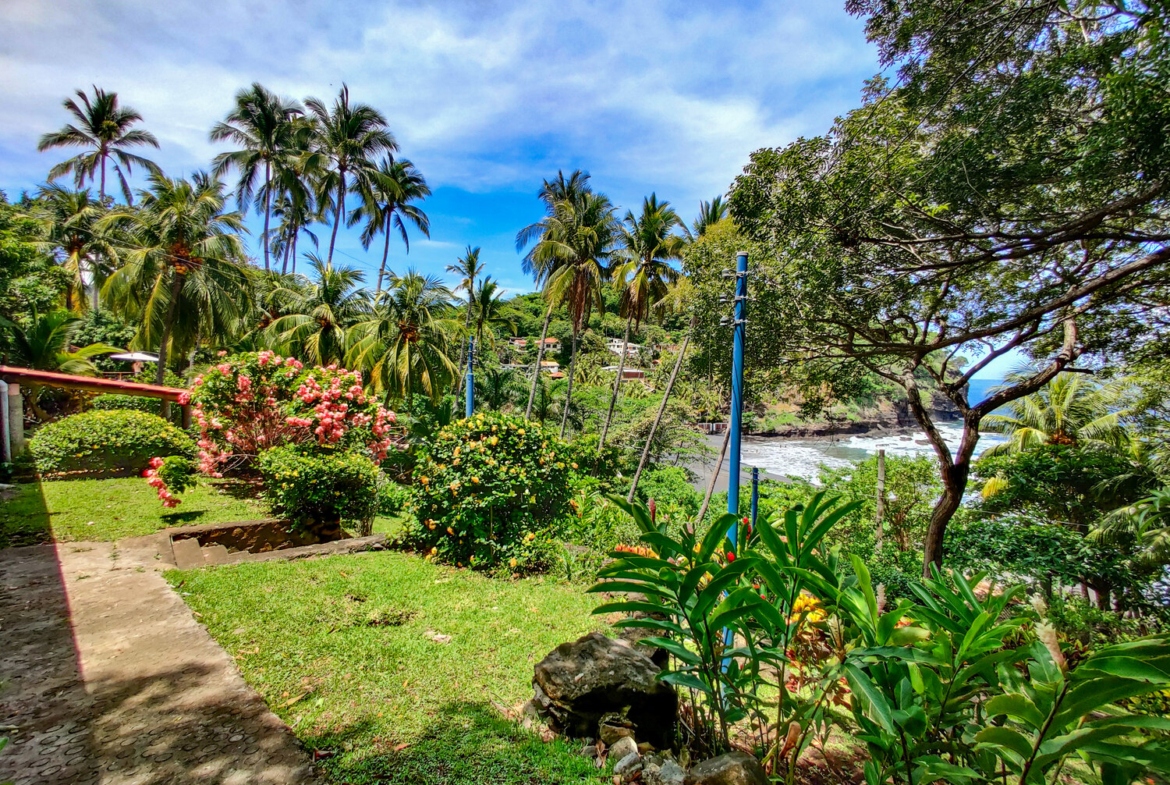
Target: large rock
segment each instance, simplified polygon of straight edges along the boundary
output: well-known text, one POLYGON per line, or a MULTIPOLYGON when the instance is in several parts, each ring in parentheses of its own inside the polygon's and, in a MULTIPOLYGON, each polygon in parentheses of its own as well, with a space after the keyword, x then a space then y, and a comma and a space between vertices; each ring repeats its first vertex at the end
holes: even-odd
POLYGON ((685 778, 685 785, 769 785, 769 779, 761 766, 755 758, 740 751, 735 751, 701 762, 692 768, 685 778))
POLYGON ((596 738, 600 718, 612 712, 623 712, 633 726, 636 738, 663 750, 673 745, 679 700, 674 689, 656 678, 661 669, 647 656, 626 644, 595 632, 586 635, 574 642, 562 644, 535 666, 533 682, 536 704, 554 729, 571 736, 596 738))

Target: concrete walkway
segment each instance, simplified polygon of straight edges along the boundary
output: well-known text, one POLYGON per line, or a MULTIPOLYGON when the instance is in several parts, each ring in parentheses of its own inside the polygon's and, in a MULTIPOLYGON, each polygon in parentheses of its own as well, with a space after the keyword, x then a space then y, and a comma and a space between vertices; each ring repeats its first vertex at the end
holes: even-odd
POLYGON ((211 638, 159 573, 165 567, 154 548, 136 544, 71 543, 0 550, 0 736, 8 736, 11 744, 0 753, 0 782, 30 785, 56 783, 118 785, 286 785, 318 782, 308 758, 291 732, 245 683, 231 659, 211 638))

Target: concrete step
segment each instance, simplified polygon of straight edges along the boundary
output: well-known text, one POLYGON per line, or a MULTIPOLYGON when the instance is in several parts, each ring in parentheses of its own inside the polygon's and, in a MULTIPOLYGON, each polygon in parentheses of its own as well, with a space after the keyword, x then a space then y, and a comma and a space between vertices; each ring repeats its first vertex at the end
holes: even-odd
POLYGON ((205 546, 201 548, 203 563, 208 565, 215 564, 224 564, 228 562, 229 556, 229 551, 223 544, 214 544, 213 545, 205 546))
POLYGON ((205 564, 203 553, 197 538, 185 538, 172 541, 172 549, 177 569, 190 569, 200 567, 205 564))

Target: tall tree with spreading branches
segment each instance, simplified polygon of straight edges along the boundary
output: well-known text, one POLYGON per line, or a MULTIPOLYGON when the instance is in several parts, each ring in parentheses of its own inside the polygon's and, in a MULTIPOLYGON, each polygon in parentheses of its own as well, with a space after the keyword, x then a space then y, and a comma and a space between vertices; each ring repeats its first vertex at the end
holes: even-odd
POLYGON ((924 572, 942 561, 945 529, 962 501, 984 418, 997 408, 1035 392, 1065 370, 1162 339, 1170 271, 1170 136, 1170 52, 1165 35, 1170 13, 1162 4, 979 0, 958 4, 945 0, 849 0, 848 10, 867 17, 867 31, 893 81, 871 80, 862 106, 837 121, 829 134, 758 152, 731 189, 731 214, 742 231, 764 249, 753 260, 751 332, 758 336, 750 362, 783 367, 820 390, 870 371, 902 388, 911 413, 936 452, 943 487, 926 534, 924 572), (976 403, 968 400, 968 381, 1012 351, 1025 353, 1035 364, 1035 371, 976 403), (939 428, 932 393, 956 409, 964 427, 957 448, 948 444, 939 428))

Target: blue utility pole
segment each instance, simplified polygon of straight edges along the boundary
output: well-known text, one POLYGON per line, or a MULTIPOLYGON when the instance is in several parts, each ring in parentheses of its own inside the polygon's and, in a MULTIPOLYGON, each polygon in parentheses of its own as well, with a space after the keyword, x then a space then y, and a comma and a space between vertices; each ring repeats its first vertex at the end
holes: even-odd
POLYGON ((474 338, 469 338, 468 358, 466 380, 466 393, 465 398, 466 404, 465 413, 468 418, 472 417, 474 413, 474 379, 473 372, 474 350, 474 338))
MULTIPOLYGON (((733 365, 731 391, 730 439, 729 444, 730 458, 728 500, 728 512, 738 516, 741 461, 741 436, 743 397, 744 349, 746 327, 748 257, 746 251, 740 251, 737 255, 733 320, 733 365)), ((733 550, 737 544, 737 527, 733 526, 729 533, 733 550)))

